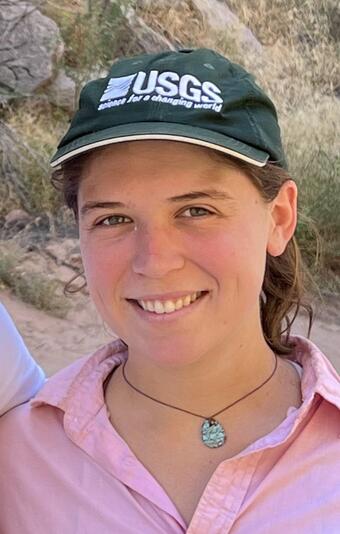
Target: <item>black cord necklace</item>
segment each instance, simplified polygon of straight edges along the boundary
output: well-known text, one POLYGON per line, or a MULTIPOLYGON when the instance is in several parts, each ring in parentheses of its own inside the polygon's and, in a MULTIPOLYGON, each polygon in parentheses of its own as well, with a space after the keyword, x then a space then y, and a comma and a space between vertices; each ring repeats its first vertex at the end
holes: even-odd
POLYGON ((159 400, 147 394, 136 387, 127 379, 125 372, 125 368, 127 360, 123 363, 122 370, 123 377, 126 383, 137 392, 142 395, 160 404, 194 416, 204 420, 201 426, 201 439, 204 445, 210 448, 214 448, 222 446, 226 440, 226 433, 221 423, 214 418, 243 400, 261 388, 272 378, 276 371, 278 363, 277 355, 275 353, 275 363, 274 368, 269 377, 262 383, 254 389, 224 408, 208 417, 194 413, 188 410, 177 407, 159 400))

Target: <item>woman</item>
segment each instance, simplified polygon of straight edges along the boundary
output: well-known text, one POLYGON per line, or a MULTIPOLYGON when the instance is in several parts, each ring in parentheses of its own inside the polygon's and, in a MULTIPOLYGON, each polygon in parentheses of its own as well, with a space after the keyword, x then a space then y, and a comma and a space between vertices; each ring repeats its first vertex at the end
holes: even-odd
POLYGON ((79 109, 52 160, 55 177, 78 221, 87 288, 102 317, 119 339, 56 375, 30 404, 15 410, 1 421, 1 473, 7 489, 2 500, 0 527, 6 534, 29 533, 196 533, 334 533, 339 531, 339 425, 340 387, 336 372, 317 348, 305 339, 281 334, 289 312, 302 306, 302 287, 298 249, 295 240, 297 188, 287 172, 275 107, 247 72, 211 50, 199 49, 134 57, 115 62, 107 78, 93 81, 82 90, 79 109))
POLYGON ((41 368, 35 363, 16 328, 10 316, 3 305, 0 302, 0 415, 33 397, 43 384, 44 380, 44 374, 41 368))

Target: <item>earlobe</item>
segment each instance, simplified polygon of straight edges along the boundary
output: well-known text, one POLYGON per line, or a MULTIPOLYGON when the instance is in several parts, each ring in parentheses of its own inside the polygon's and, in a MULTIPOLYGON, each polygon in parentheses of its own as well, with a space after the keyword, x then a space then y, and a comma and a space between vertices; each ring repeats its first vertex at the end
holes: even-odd
POLYGON ((267 247, 267 252, 272 256, 280 256, 284 251, 295 230, 297 221, 297 186, 293 180, 289 180, 282 185, 279 192, 271 204, 271 226, 269 232, 267 247))

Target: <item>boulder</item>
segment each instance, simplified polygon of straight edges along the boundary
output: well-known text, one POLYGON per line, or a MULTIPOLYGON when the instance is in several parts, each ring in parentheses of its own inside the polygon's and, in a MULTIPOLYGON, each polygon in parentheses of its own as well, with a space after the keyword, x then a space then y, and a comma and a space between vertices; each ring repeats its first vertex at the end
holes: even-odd
POLYGON ((125 46, 123 43, 123 49, 124 53, 129 53, 129 47, 136 53, 151 53, 160 52, 166 50, 175 50, 174 45, 165 37, 148 26, 135 12, 132 8, 126 9, 125 16, 124 31, 126 38, 126 40, 122 34, 122 42, 126 41, 125 46))
POLYGON ((75 107, 76 85, 73 79, 72 79, 66 75, 65 71, 62 69, 58 72, 57 76, 49 86, 46 92, 49 100, 53 104, 64 109, 70 113, 74 113, 75 107))
POLYGON ((191 0, 193 5, 202 15, 212 32, 230 32, 231 36, 235 38, 242 49, 250 49, 255 52, 262 52, 262 46, 251 31, 250 29, 245 26, 223 1, 219 0, 191 0))
POLYGON ((53 79, 55 72, 55 65, 60 59, 63 53, 64 46, 56 23, 44 15, 33 5, 25 1, 15 0, 0 0, 0 102, 5 102, 12 97, 30 95, 53 79))
POLYGON ((30 215, 25 211, 21 209, 12 209, 5 217, 5 228, 15 227, 16 231, 24 228, 32 221, 32 216, 30 215))

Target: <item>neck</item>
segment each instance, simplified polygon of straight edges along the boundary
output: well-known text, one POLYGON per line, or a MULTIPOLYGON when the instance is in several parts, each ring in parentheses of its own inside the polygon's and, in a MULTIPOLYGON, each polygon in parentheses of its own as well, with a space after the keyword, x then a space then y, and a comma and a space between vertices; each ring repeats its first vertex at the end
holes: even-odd
MULTIPOLYGON (((256 339, 252 338, 251 343, 229 343, 227 348, 224 343, 219 347, 215 345, 213 354, 203 354, 192 363, 181 366, 163 366, 156 360, 144 357, 129 347, 129 356, 125 366, 125 374, 129 382, 144 393, 164 403, 207 417, 221 410, 226 406, 234 402, 262 384, 272 374, 275 364, 275 356, 264 340, 262 334, 256 339)), ((115 397, 120 396, 126 406, 132 409, 143 410, 154 422, 176 422, 180 411, 165 406, 152 400, 131 388, 124 379, 121 366, 113 375, 109 385, 115 397)), ((246 403, 248 408, 253 396, 249 396, 246 403)), ((253 395, 254 399, 260 390, 253 395)))

